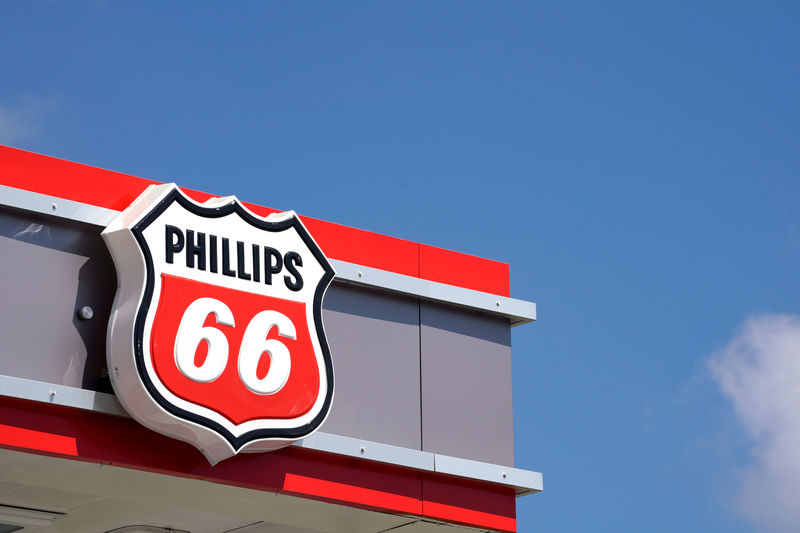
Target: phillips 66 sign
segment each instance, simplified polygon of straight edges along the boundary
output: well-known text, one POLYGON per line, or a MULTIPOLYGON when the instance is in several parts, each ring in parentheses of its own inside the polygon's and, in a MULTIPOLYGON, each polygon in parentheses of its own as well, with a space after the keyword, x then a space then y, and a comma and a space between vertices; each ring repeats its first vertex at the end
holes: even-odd
POLYGON ((282 447, 313 433, 328 415, 334 390, 333 369, 321 317, 323 296, 335 272, 298 217, 292 212, 277 213, 264 218, 254 215, 233 197, 212 199, 200 205, 187 197, 173 184, 151 186, 101 233, 114 259, 118 277, 118 288, 109 325, 107 345, 109 373, 120 402, 135 419, 151 429, 197 446, 212 464, 243 451, 263 451, 282 447))

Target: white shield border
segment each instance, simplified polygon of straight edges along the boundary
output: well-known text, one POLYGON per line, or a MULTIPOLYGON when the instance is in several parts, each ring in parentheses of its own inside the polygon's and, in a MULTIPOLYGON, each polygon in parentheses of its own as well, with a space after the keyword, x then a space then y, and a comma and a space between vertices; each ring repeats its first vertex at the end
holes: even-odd
POLYGON ((102 232, 117 270, 117 290, 109 322, 107 341, 107 359, 112 384, 119 400, 132 417, 150 429, 196 446, 212 464, 241 452, 252 452, 276 449, 308 436, 318 429, 328 416, 334 393, 333 366, 322 320, 322 299, 335 274, 333 268, 299 218, 293 212, 277 213, 265 218, 252 213, 234 197, 215 198, 201 204, 187 197, 175 183, 150 186, 102 232), (314 291, 313 312, 314 323, 309 325, 310 334, 316 334, 325 368, 318 369, 326 379, 325 398, 311 421, 295 427, 277 429, 268 427, 254 429, 238 436, 212 420, 173 405, 156 390, 143 366, 146 348, 142 340, 155 282, 152 259, 149 248, 142 235, 143 230, 174 202, 201 217, 218 218, 234 213, 250 225, 266 231, 275 232, 294 228, 322 267, 325 273, 314 291))

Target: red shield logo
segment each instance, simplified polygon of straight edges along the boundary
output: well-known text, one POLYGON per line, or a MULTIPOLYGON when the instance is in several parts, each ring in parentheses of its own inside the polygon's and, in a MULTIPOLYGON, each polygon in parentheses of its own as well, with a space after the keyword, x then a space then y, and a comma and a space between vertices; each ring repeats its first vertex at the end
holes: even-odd
POLYGON ((201 205, 186 197, 174 184, 151 186, 102 232, 118 271, 118 290, 109 326, 107 349, 110 376, 119 400, 132 416, 151 429, 197 445, 212 464, 242 451, 263 451, 284 446, 313 433, 327 417, 333 394, 333 369, 321 317, 323 295, 335 275, 332 267, 294 212, 279 213, 263 218, 252 213, 233 197, 213 199, 201 205))

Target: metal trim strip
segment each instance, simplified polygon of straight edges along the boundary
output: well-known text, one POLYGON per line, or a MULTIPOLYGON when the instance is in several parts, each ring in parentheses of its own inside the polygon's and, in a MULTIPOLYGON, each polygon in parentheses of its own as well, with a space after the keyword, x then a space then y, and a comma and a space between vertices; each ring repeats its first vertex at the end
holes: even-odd
POLYGON ((377 288, 406 295, 414 296, 427 300, 450 304, 503 316, 509 320, 512 327, 536 320, 536 307, 535 303, 454 286, 413 277, 336 260, 331 260, 336 270, 336 279, 351 284, 377 288))
POLYGON ((86 410, 94 411, 119 416, 130 417, 117 400, 115 395, 51 383, 4 375, 0 375, 0 395, 86 410))
POLYGON ((4 205, 9 207, 84 223, 103 228, 109 224, 119 213, 118 211, 24 190, 7 186, 0 185, 0 205, 4 205))
MULTIPOLYGON (((508 319, 512 327, 536 320, 536 303, 459 287, 332 259, 338 281, 368 287, 380 289, 424 299, 458 306, 502 316, 508 319)), ((6 186, 0 185, 0 205, 45 215, 79 222, 102 228, 108 225, 119 213, 118 211, 6 186)))
MULTIPOLYGON (((537 472, 448 456, 381 443, 322 432, 318 432, 292 445, 298 447, 419 470, 439 473, 515 487, 517 496, 542 491, 542 475, 537 472)), ((105 393, 0 374, 0 396, 5 396, 125 417, 129 417, 113 394, 105 393)))
POLYGON ((349 437, 322 432, 318 432, 294 444, 295 446, 369 460, 426 471, 435 471, 435 457, 432 453, 349 437))
POLYGON ((543 487, 543 478, 542 473, 505 466, 438 454, 434 454, 434 471, 446 474, 513 486, 517 488, 517 496, 542 491, 543 487))

